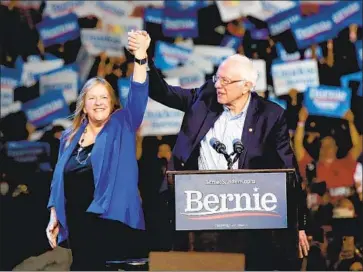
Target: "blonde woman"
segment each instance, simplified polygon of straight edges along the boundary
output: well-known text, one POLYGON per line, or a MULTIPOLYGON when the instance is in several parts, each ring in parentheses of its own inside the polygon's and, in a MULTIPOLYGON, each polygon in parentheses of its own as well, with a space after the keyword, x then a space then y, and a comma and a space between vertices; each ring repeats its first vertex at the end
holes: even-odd
MULTIPOLYGON (((135 45, 139 47, 135 52, 135 64, 126 108, 122 109, 110 84, 102 78, 98 77, 87 80, 78 98, 77 104, 72 127, 63 133, 61 139, 58 161, 54 171, 48 208, 50 209, 50 219, 46 232, 51 247, 55 248, 58 244, 67 239, 73 255, 71 270, 104 270, 106 255, 109 246, 106 242, 113 239, 106 239, 113 235, 116 239, 128 238, 130 229, 144 229, 144 218, 138 192, 138 169, 136 157, 136 146, 135 142, 136 132, 141 123, 146 108, 148 97, 148 79, 146 69, 146 45, 141 46, 135 45)), ((126 241, 121 246, 130 246, 126 241)))

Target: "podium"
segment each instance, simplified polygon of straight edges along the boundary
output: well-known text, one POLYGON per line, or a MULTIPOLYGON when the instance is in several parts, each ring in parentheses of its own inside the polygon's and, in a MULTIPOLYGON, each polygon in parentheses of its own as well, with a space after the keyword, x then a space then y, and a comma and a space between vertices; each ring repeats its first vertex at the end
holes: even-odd
POLYGON ((273 231, 277 233, 289 233, 293 236, 280 235, 285 243, 289 244, 290 252, 298 254, 298 193, 300 189, 296 181, 295 169, 277 169, 251 170, 240 169, 232 170, 167 171, 166 174, 171 193, 174 199, 172 206, 173 212, 174 230, 178 232, 189 232, 189 251, 193 251, 194 233, 202 231, 211 231, 220 232, 240 230, 248 234, 250 232, 256 234, 256 232, 273 231))

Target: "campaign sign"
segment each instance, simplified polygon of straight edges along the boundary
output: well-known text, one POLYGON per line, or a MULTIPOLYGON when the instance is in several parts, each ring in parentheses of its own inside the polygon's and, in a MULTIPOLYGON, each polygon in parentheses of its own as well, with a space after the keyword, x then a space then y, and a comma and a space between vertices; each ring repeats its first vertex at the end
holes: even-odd
POLYGON ((164 15, 162 29, 164 36, 169 37, 189 37, 194 38, 198 36, 198 21, 197 14, 199 6, 197 1, 165 1, 164 15))
POLYGON ((287 220, 287 206, 286 173, 233 173, 229 174, 223 173, 212 174, 208 173, 202 173, 198 174, 175 175, 175 207, 176 219, 175 217, 176 230, 209 230, 232 229, 284 229, 288 227, 287 220))
POLYGON ((25 113, 29 122, 38 128, 49 124, 53 121, 59 118, 63 118, 69 116, 70 114, 69 108, 67 104, 63 95, 62 91, 54 91, 45 94, 33 100, 27 102, 22 105, 22 109, 25 113))
POLYGON ((184 47, 160 41, 156 41, 155 52, 155 66, 160 69, 164 70, 165 69, 170 69, 175 67, 186 62, 188 60, 190 53, 191 55, 192 50, 184 47))
POLYGON ((111 33, 106 33, 100 30, 96 29, 81 29, 81 35, 82 45, 86 48, 87 52, 94 56, 98 55, 103 52, 106 52, 107 56, 116 57, 124 56, 124 45, 122 41, 122 37, 120 35, 111 33))
POLYGON ((301 6, 296 6, 292 8, 281 12, 276 14, 272 17, 268 19, 267 20, 269 31, 272 36, 278 35, 278 34, 282 33, 290 28, 292 24, 297 22, 301 20, 300 7, 301 6))
POLYGON ((271 96, 267 99, 270 101, 275 103, 281 107, 285 110, 286 110, 287 106, 287 102, 284 100, 280 99, 276 97, 271 96))
POLYGON ((21 81, 21 77, 22 71, 16 68, 11 68, 1 65, 0 68, 0 72, 1 72, 0 76, 1 84, 1 90, 3 90, 5 88, 14 89, 19 86, 20 86, 21 81))
POLYGON ((224 47, 227 47, 232 48, 237 52, 239 46, 241 45, 242 41, 243 38, 238 37, 230 35, 225 35, 222 40, 220 45, 224 47))
POLYGON ((88 77, 91 69, 94 63, 95 59, 95 57, 90 54, 83 45, 82 45, 79 51, 75 62, 77 65, 79 69, 79 81, 80 85, 83 85, 88 77))
POLYGON ((252 62, 254 69, 257 71, 258 75, 258 76, 255 88, 253 88, 257 91, 264 91, 267 89, 267 85, 266 66, 266 61, 262 59, 253 59, 252 62))
POLYGON ((66 15, 73 12, 76 13, 76 9, 78 8, 82 8, 85 4, 86 1, 76 0, 78 1, 48 1, 46 2, 46 6, 44 11, 44 15, 49 17, 54 18, 66 15))
POLYGON ((204 84, 205 82, 205 74, 201 72, 195 72, 197 73, 193 73, 183 74, 183 75, 179 77, 180 85, 183 88, 190 89, 194 88, 198 88, 204 84))
POLYGON ((350 108, 351 104, 351 90, 348 88, 332 86, 321 85, 317 87, 309 87, 304 96, 304 104, 307 109, 310 115, 315 115, 342 118, 345 114, 350 108))
POLYGON ((278 41, 275 45, 276 51, 279 58, 284 62, 286 62, 300 60, 301 56, 300 52, 298 51, 292 53, 288 53, 285 49, 283 45, 279 42, 278 41))
POLYGON ((360 84, 357 91, 357 95, 359 96, 363 96, 362 83, 362 73, 360 72, 356 72, 354 73, 341 76, 340 80, 341 84, 342 87, 349 88, 349 84, 351 81, 355 81, 360 82, 360 84))
POLYGON ((317 62, 314 60, 305 60, 301 61, 296 61, 285 63, 276 63, 272 64, 272 73, 275 95, 279 96, 284 95, 288 93, 290 89, 295 88, 301 92, 305 91, 307 87, 314 86, 319 86, 319 78, 317 62))
POLYGON ((157 8, 147 7, 149 8, 145 8, 144 15, 144 22, 152 23, 157 24, 162 24, 163 20, 163 9, 159 8, 157 8))
POLYGON ((120 102, 123 108, 127 107, 128 96, 130 88, 130 78, 119 78, 117 82, 118 84, 118 89, 120 100, 120 102))
POLYGON ((362 27, 362 2, 360 1, 339 1, 339 2, 333 5, 331 9, 329 9, 330 14, 333 21, 338 32, 339 31, 340 31, 352 24, 357 24, 362 27))
POLYGON ((7 107, 11 105, 14 101, 14 89, 6 87, 2 87, 1 85, 0 99, 1 98, 0 102, 1 110, 2 110, 7 107))
POLYGON ((40 94, 43 94, 59 90, 62 90, 64 97, 68 104, 69 104, 77 100, 78 90, 78 73, 72 70, 68 71, 64 71, 52 73, 45 75, 41 75, 39 83, 40 94))
POLYGON ((184 113, 178 110, 167 107, 160 103, 150 98, 149 98, 145 114, 144 115, 143 122, 141 126, 141 135, 144 136, 167 135, 174 135, 179 133, 184 113))
POLYGON ((322 42, 335 37, 337 33, 337 29, 334 27, 334 23, 331 17, 328 13, 318 13, 320 14, 310 16, 309 18, 302 20, 296 22, 291 25, 291 30, 296 42, 299 49, 305 48, 313 44, 318 44, 322 42))
POLYGON ((356 53, 357 57, 358 64, 360 68, 361 70, 362 68, 362 63, 363 61, 362 56, 363 52, 362 47, 362 40, 359 40, 355 42, 356 53))
POLYGON ((6 143, 5 147, 6 155, 11 158, 18 162, 43 162, 49 160, 50 152, 50 148, 49 143, 43 142, 34 142, 28 141, 22 140, 24 141, 11 141, 6 143))
POLYGON ((40 22, 37 26, 38 31, 41 38, 45 47, 56 44, 63 44, 67 41, 77 39, 80 35, 80 31, 78 23, 78 17, 74 14, 69 14, 64 16, 53 19, 47 18, 40 22))
POLYGON ((206 45, 196 45, 195 44, 193 53, 197 55, 201 56, 212 62, 215 66, 217 66, 224 60, 235 53, 235 50, 231 48, 218 46, 206 45))

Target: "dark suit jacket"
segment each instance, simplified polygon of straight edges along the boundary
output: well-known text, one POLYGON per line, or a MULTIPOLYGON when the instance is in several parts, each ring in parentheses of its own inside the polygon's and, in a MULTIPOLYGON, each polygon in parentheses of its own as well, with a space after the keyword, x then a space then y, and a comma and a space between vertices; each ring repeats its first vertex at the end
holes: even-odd
MULTIPOLYGON (((199 155, 200 142, 218 118, 223 111, 223 106, 217 102, 216 90, 212 81, 207 81, 204 85, 197 89, 185 89, 175 86, 171 86, 166 83, 158 72, 152 61, 149 62, 149 78, 150 82, 149 87, 149 96, 153 99, 169 107, 183 111, 185 113, 180 131, 177 138, 173 151, 173 155, 168 166, 168 170, 198 170, 197 159, 199 155)), ((255 93, 251 93, 251 99, 247 113, 241 140, 245 147, 245 151, 242 154, 239 160, 239 169, 270 169, 295 168, 299 178, 300 177, 296 160, 290 145, 290 140, 284 110, 276 104, 260 97, 255 93)), ((301 206, 305 201, 303 196, 301 200, 301 206)))

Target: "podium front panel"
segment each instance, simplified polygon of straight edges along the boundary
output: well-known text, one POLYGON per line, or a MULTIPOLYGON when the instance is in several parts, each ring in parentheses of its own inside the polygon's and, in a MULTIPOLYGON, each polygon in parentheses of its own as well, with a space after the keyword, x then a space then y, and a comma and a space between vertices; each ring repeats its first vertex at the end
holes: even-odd
POLYGON ((175 224, 176 230, 210 230, 255 229, 283 229, 288 228, 287 211, 287 172, 263 173, 238 173, 234 172, 228 173, 204 173, 200 172, 193 174, 182 174, 174 176, 175 196, 175 224))

